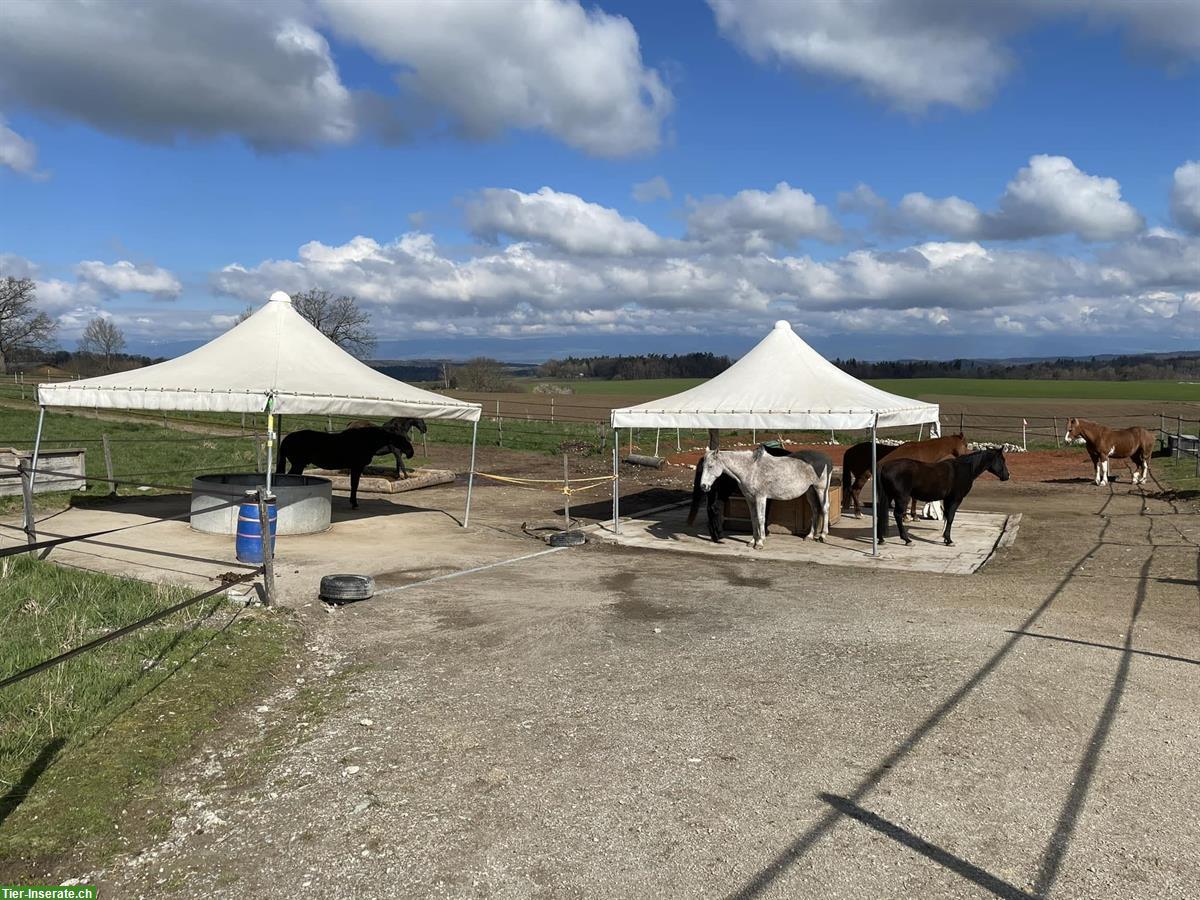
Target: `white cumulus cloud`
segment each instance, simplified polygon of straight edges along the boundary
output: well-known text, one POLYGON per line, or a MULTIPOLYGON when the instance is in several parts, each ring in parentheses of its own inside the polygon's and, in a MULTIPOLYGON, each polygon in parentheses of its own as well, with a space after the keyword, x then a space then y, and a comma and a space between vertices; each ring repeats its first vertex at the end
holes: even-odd
POLYGON ((649 203, 659 200, 671 200, 672 194, 668 181, 663 176, 659 175, 633 185, 632 197, 640 203, 649 203))
POLYGON ((182 285, 172 272, 156 266, 138 266, 128 261, 122 260, 112 264, 106 264, 99 261, 83 261, 78 264, 76 271, 80 282, 107 296, 129 293, 147 293, 162 299, 175 299, 182 291, 182 285))
POLYGON ((481 191, 466 204, 467 227, 476 235, 495 242, 501 234, 518 239, 545 243, 569 253, 625 255, 658 251, 666 242, 641 222, 623 217, 616 210, 586 201, 574 194, 558 192, 544 186, 538 192, 531 194, 509 189, 490 188, 481 191))
POLYGON ((1015 66, 1015 57, 1008 44, 1015 34, 1049 22, 1122 26, 1136 48, 1151 51, 1155 60, 1173 65, 1187 64, 1200 58, 1200 15, 1194 0, 1155 0, 1149 3, 1118 0, 917 0, 824 0, 817 2, 781 2, 777 0, 708 0, 721 33, 758 62, 781 64, 850 83, 900 109, 919 111, 937 104, 971 110, 989 101, 1015 66))
POLYGON ((1174 172, 1170 195, 1170 208, 1173 219, 1181 227, 1193 233, 1200 234, 1200 161, 1188 161, 1178 167, 1174 172))
POLYGON ((657 71, 643 64, 637 33, 628 19, 583 6, 575 0, 485 0, 440 0, 434 3, 322 0, 322 8, 338 34, 363 46, 377 58, 402 67, 396 79, 409 97, 426 103, 430 117, 447 116, 452 126, 473 137, 488 138, 510 127, 544 131, 591 154, 612 157, 653 150, 660 144, 662 122, 671 110, 674 98, 657 71))
POLYGON ((33 143, 20 135, 8 126, 3 116, 0 116, 0 167, 7 167, 18 173, 31 176, 35 174, 37 150, 33 143))
POLYGON ((997 211, 989 216, 987 230, 994 237, 1020 237, 1073 233, 1086 240, 1099 241, 1129 236, 1143 229, 1144 222, 1138 211, 1121 198, 1120 184, 1116 179, 1083 173, 1068 157, 1036 154, 1007 186, 997 211))
POLYGON ((1035 154, 1008 184, 994 210, 984 212, 971 202, 958 197, 932 198, 921 192, 906 194, 894 208, 864 184, 839 196, 839 204, 843 210, 867 213, 876 227, 885 233, 942 234, 962 240, 1017 240, 1054 235, 1072 234, 1086 241, 1110 241, 1135 235, 1144 229, 1144 219, 1132 205, 1122 199, 1119 181, 1082 172, 1068 157, 1035 154))
POLYGON ((771 192, 754 189, 744 190, 731 197, 711 197, 692 202, 687 221, 689 237, 703 241, 734 242, 752 250, 765 250, 777 244, 790 245, 802 239, 814 238, 825 241, 836 241, 840 236, 840 230, 830 210, 817 202, 812 195, 781 181, 771 192))
POLYGON ((153 141, 234 134, 259 147, 276 148, 349 142, 357 134, 355 100, 341 80, 326 39, 307 22, 308 8, 301 2, 244 3, 233 0, 176 0, 170 3, 144 3, 122 0, 100 3, 72 0, 43 3, 18 1, 0 4, 0 99, 85 122, 101 130, 153 141))

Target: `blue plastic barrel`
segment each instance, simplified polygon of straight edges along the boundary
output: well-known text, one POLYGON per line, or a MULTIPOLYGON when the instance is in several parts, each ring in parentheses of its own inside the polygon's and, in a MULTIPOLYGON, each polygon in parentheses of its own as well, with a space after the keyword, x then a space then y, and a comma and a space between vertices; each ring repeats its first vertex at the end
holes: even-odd
MULTIPOLYGON (((261 525, 257 500, 243 502, 239 507, 236 537, 236 557, 238 561, 257 564, 263 561, 261 525)), ((276 503, 274 499, 267 501, 271 548, 274 554, 277 523, 277 514, 276 503)))

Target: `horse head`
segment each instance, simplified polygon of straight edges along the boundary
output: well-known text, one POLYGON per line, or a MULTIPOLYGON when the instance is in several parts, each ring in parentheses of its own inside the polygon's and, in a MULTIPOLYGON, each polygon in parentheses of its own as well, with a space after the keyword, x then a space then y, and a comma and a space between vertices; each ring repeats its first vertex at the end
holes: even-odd
POLYGON ((703 470, 700 482, 700 487, 704 492, 708 492, 714 483, 724 470, 724 463, 717 449, 707 449, 703 458, 703 470))
POLYGON ((1065 442, 1069 444, 1084 437, 1081 420, 1075 417, 1071 417, 1068 421, 1065 437, 1065 442))
POLYGON ((391 443, 393 447, 398 447, 402 452, 405 457, 409 459, 413 458, 415 451, 413 445, 407 436, 403 433, 394 435, 391 443))
POLYGON ((1002 449, 997 449, 991 453, 987 463, 986 470, 992 473, 1001 481, 1006 481, 1010 479, 1010 474, 1007 466, 1005 457, 1002 449))
POLYGON ((959 434, 947 436, 950 443, 949 453, 954 457, 958 457, 966 455, 970 452, 967 443, 963 434, 959 434))

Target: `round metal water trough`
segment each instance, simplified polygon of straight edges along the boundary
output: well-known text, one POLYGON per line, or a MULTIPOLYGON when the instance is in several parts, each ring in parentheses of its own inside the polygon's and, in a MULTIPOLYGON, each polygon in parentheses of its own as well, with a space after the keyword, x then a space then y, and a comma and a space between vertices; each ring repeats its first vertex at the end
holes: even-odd
MULTIPOLYGON (((277 535, 311 534, 327 530, 331 523, 332 482, 328 479, 312 476, 279 474, 272 477, 272 492, 277 501, 277 535)), ((190 523, 192 528, 205 533, 234 535, 237 529, 238 507, 226 505, 239 499, 243 492, 265 487, 265 476, 258 473, 225 473, 196 476, 193 480, 190 523)))

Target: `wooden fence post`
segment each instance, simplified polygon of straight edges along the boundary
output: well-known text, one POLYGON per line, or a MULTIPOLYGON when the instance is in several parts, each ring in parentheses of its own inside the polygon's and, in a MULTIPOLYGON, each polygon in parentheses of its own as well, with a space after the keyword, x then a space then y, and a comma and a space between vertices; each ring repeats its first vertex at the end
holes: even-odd
POLYGON ((106 432, 102 436, 102 441, 104 458, 107 478, 109 486, 109 496, 115 496, 117 492, 114 479, 109 438, 106 432))
POLYGON ((965 435, 965 416, 963 412, 960 412, 960 422, 959 433, 965 435))
POLYGON ((257 495, 260 526, 260 537, 262 552, 264 587, 264 605, 269 607, 275 605, 275 587, 273 565, 273 543, 271 539, 269 512, 266 491, 260 488, 257 495))
POLYGON ((1057 416, 1052 417, 1055 442, 1056 448, 1061 446, 1060 443, 1059 432, 1057 422, 1057 416))

